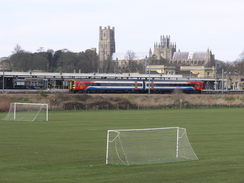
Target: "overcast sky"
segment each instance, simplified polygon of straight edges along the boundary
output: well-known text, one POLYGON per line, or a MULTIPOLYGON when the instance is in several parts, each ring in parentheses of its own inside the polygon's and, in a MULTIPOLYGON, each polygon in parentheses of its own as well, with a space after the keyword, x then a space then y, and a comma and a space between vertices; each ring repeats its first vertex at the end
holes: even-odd
POLYGON ((170 35, 172 42, 176 43, 177 47, 181 51, 207 51, 208 47, 212 51, 216 58, 225 61, 233 61, 237 59, 240 53, 244 52, 244 0, 139 0, 0 0, 0 57, 9 56, 12 52, 17 43, 26 51, 35 52, 42 46, 44 50, 51 49, 55 51, 61 49, 67 49, 74 52, 79 52, 91 48, 98 48, 98 44, 99 26, 105 27, 106 26, 115 27, 116 52, 125 52, 129 50, 136 52, 148 52, 151 47, 153 49, 154 42, 160 42, 160 35, 170 35))

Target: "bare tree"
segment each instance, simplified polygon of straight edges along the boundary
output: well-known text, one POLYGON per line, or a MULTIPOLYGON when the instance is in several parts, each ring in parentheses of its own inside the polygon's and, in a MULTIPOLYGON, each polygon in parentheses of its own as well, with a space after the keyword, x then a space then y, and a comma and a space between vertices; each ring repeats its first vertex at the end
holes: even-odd
POLYGON ((127 61, 127 69, 125 70, 129 70, 126 72, 134 72, 136 70, 135 65, 136 60, 134 59, 136 59, 136 55, 135 52, 131 51, 133 50, 128 50, 125 56, 125 60, 127 61))
POLYGON ((243 51, 239 56, 238 60, 240 61, 244 61, 244 49, 243 51))
POLYGON ((131 61, 135 59, 136 59, 136 55, 135 52, 131 51, 133 50, 129 50, 126 52, 125 59, 126 60, 131 61))
POLYGON ((23 51, 20 45, 18 44, 17 43, 13 51, 11 52, 14 54, 18 53, 23 52, 23 51))

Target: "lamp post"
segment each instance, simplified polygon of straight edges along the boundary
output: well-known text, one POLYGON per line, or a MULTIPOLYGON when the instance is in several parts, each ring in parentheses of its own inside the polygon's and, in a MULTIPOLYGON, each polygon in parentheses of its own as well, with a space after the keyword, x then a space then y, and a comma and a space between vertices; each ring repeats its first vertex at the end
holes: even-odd
POLYGON ((224 81, 223 83, 224 75, 224 69, 222 69, 222 84, 221 85, 222 89, 222 93, 223 95, 224 85, 224 81))
POLYGON ((238 90, 240 90, 240 82, 241 78, 240 80, 240 74, 242 73, 238 72, 238 90))
POLYGON ((3 87, 2 85, 3 90, 2 90, 4 94, 4 62, 2 66, 3 68, 3 87))
POLYGON ((214 72, 215 70, 214 76, 215 76, 214 89, 217 90, 217 61, 215 59, 215 68, 214 72))
MULTIPOLYGON (((146 62, 146 67, 148 68, 149 80, 149 85, 148 94, 150 94, 151 85, 150 82, 150 69, 149 65, 150 67, 149 62, 149 58, 148 60, 147 56, 145 56, 146 62)), ((147 70, 147 69, 146 68, 146 70, 147 70)))
POLYGON ((148 63, 148 67, 149 71, 148 69, 149 73, 149 87, 148 94, 150 94, 151 86, 150 76, 150 72, 149 61, 148 63))

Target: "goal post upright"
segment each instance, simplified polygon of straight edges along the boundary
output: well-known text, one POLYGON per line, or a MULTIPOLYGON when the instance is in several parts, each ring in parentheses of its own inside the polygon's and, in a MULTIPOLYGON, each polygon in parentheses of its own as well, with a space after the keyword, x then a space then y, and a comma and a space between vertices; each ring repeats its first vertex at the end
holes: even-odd
POLYGON ((108 130, 107 133, 107 138, 106 151, 106 164, 108 164, 108 153, 109 139, 109 131, 111 130, 108 130))
POLYGON ((48 115, 48 104, 46 104, 46 121, 50 120, 48 118, 49 113, 48 115))
POLYGON ((16 118, 16 103, 12 103, 14 104, 14 121, 16 118))
POLYGON ((180 157, 179 156, 179 127, 177 127, 177 133, 176 146, 176 158, 180 157))

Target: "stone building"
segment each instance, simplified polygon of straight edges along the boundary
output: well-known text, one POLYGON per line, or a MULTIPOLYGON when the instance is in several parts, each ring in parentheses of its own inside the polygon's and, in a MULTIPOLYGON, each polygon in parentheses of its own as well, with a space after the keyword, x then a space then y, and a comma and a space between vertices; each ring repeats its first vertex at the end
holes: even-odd
POLYGON ((176 52, 176 43, 172 43, 170 40, 170 36, 160 36, 160 42, 154 44, 154 48, 153 53, 150 48, 149 53, 149 57, 153 60, 167 59, 171 65, 175 65, 198 66, 206 66, 210 67, 215 65, 215 57, 213 53, 208 49, 204 52, 179 52, 181 51, 176 52))
POLYGON ((114 65, 116 65, 116 72, 119 72, 119 68, 122 68, 132 64, 129 64, 133 62, 143 65, 145 69, 149 65, 146 62, 146 57, 147 59, 154 62, 149 63, 154 66, 152 70, 156 72, 167 74, 169 73, 178 74, 189 75, 188 77, 192 76, 199 77, 213 78, 213 66, 215 66, 215 57, 211 50, 194 52, 186 52, 176 51, 176 43, 171 42, 171 39, 169 35, 164 36, 160 36, 160 42, 154 44, 153 52, 150 48, 149 53, 133 53, 133 58, 127 58, 132 56, 127 53, 116 53, 115 46, 115 27, 110 28, 110 26, 102 28, 100 25, 99 30, 99 46, 98 53, 100 64, 99 62, 101 71, 104 71, 105 66, 110 61, 114 61, 114 65), (173 68, 169 66, 177 66, 177 72, 175 67, 173 68), (161 64, 156 69, 156 64, 161 64))
POLYGON ((175 68, 175 66, 171 66, 159 65, 148 65, 147 68, 148 71, 150 68, 150 72, 153 73, 157 73, 165 75, 176 75, 175 68))
POLYGON ((172 59, 170 61, 171 64, 178 65, 195 66, 206 66, 210 67, 215 65, 215 57, 209 49, 208 48, 206 52, 174 52, 172 59))
POLYGON ((100 25, 99 30, 99 52, 98 50, 99 61, 101 61, 110 60, 112 56, 113 53, 115 53, 115 29, 114 27, 110 28, 110 26, 102 28, 100 25))
POLYGON ((154 50, 152 54, 151 48, 149 52, 149 57, 154 60, 158 60, 163 59, 171 60, 173 56, 173 55, 176 51, 176 44, 170 42, 170 36, 160 36, 160 42, 158 43, 154 43, 154 50))

